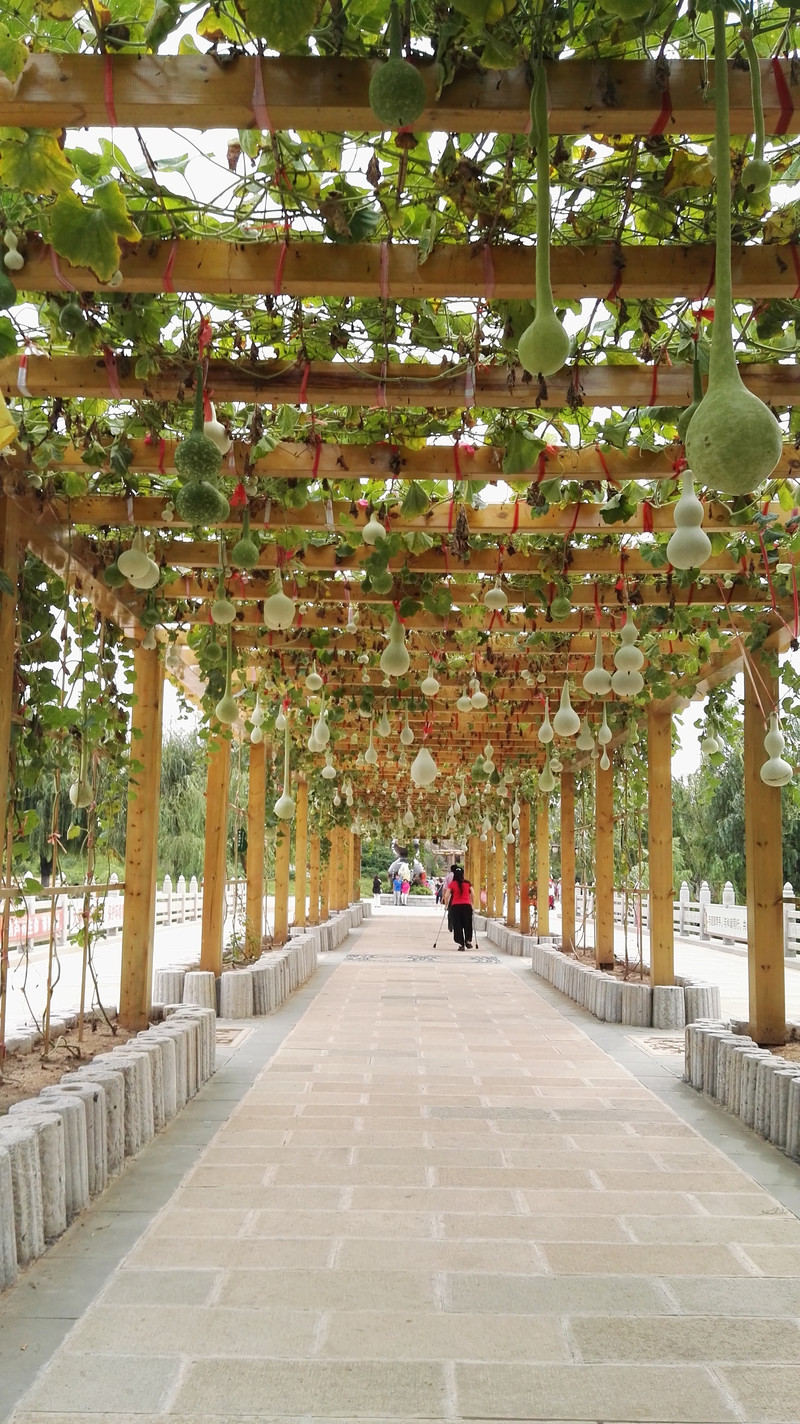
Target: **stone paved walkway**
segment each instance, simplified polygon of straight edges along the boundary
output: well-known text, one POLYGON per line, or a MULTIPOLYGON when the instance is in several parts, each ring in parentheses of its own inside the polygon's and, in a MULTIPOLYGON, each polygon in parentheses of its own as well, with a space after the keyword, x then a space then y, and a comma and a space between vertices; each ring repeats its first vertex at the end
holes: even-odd
POLYGON ((438 916, 373 920, 347 951, 299 1021, 39 1377, 12 1418, 22 1424, 254 1424, 258 1421, 556 1421, 703 1421, 797 1421, 800 1396, 800 1223, 538 993, 535 979, 486 952, 458 955, 445 938, 431 950, 438 916))

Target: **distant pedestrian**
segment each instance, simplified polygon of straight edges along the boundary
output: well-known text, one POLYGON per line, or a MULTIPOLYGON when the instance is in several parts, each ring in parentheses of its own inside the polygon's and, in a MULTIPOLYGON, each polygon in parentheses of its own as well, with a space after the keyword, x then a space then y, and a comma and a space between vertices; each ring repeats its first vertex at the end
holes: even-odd
POLYGON ((408 896, 410 889, 410 882, 405 878, 401 883, 401 903, 406 905, 408 901, 408 896))
POLYGON ((382 889, 382 883, 380 875, 376 874, 373 879, 372 890, 374 899, 376 906, 380 904, 380 897, 382 889))
POLYGON ((398 874, 395 874, 392 882, 392 886, 394 893, 394 902, 396 906, 402 903, 402 887, 403 883, 398 874))
POLYGON ((473 930, 473 900, 471 883, 465 879, 463 868, 459 866, 454 866, 451 882, 445 891, 449 912, 452 932, 459 951, 472 948, 473 930))

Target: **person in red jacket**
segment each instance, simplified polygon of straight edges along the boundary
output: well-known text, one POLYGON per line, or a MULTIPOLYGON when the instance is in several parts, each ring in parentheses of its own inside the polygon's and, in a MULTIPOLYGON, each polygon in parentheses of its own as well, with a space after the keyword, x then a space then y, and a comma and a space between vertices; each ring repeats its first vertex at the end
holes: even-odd
POLYGON ((473 928, 473 903, 471 883, 465 879, 463 868, 457 864, 453 869, 451 882, 445 892, 446 902, 450 912, 450 922, 453 935, 459 951, 472 948, 473 928))

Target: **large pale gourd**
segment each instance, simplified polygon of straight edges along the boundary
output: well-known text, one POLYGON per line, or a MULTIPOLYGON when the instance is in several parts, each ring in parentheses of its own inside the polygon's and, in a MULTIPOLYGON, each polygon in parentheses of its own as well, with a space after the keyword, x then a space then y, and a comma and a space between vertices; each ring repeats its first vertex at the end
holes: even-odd
POLYGON ((536 65, 531 107, 532 125, 531 139, 536 143, 537 201, 535 272, 536 276, 535 318, 520 337, 518 348, 519 360, 526 371, 533 376, 549 377, 562 368, 569 355, 570 338, 555 313, 550 276, 550 160, 547 103, 547 78, 544 64, 540 58, 536 65))
POLYGON ((231 725, 237 721, 237 703, 232 692, 232 638, 229 630, 227 640, 226 663, 226 677, 224 694, 217 704, 215 710, 215 715, 220 722, 226 725, 231 725))
POLYGON ((614 654, 615 671, 611 678, 611 687, 617 697, 627 700, 636 696, 644 687, 644 680, 639 670, 644 662, 644 655, 636 645, 638 630, 630 614, 621 632, 621 645, 614 654))
POLYGON ((472 698, 468 688, 466 687, 455 703, 457 710, 463 714, 470 712, 473 708, 472 698))
POLYGON ((323 680, 317 670, 315 659, 312 665, 312 671, 305 677, 305 687, 312 693, 319 691, 323 686, 323 680))
POLYGON ((414 740, 414 734, 413 730, 410 726, 408 719, 408 715, 406 712, 405 722, 399 737, 400 741, 403 746, 409 746, 413 744, 414 740))
POLYGON ((704 514, 703 505, 694 492, 693 473, 688 469, 683 472, 681 496, 674 510, 675 533, 671 537, 667 546, 667 557, 674 568, 681 570, 700 568, 711 555, 711 541, 701 526, 704 514))
POLYGON ((288 718, 286 718, 284 732, 284 765, 283 792, 274 805, 274 812, 277 818, 282 821, 290 821, 294 815, 295 803, 290 793, 290 732, 288 718))
POLYGON ((486 592, 483 599, 484 606, 492 612, 499 612, 506 608, 508 601, 507 596, 501 584, 498 576, 491 587, 486 592))
POLYGON ((439 690, 440 685, 434 674, 433 664, 431 662, 427 675, 420 685, 420 690, 424 696, 430 698, 436 696, 439 690))
POLYGON ((151 562, 147 553, 145 539, 142 530, 136 529, 130 548, 119 554, 116 561, 118 569, 124 576, 127 581, 137 586, 140 579, 147 576, 151 562))
POLYGON ((576 749, 587 752, 594 750, 594 738, 590 727, 588 721, 584 718, 581 724, 581 728, 576 740, 576 749))
POLYGON ((738 371, 732 336, 731 205, 731 164, 725 5, 716 0, 713 6, 715 46, 714 82, 716 113, 716 226, 715 307, 707 392, 690 422, 686 435, 686 457, 698 483, 729 497, 752 492, 772 474, 780 459, 782 448, 781 427, 767 406, 744 386, 738 371))
POLYGON ((382 713, 376 728, 378 735, 384 738, 391 736, 391 725, 388 718, 386 701, 384 700, 382 713))
POLYGON ((595 656, 594 665, 584 676, 582 685, 587 694, 593 697, 605 697, 611 692, 611 674, 603 667, 603 656, 602 635, 598 631, 596 637, 595 656))
POLYGON ((378 756, 373 744, 373 729, 371 722, 369 741, 367 749, 364 755, 364 760, 366 764, 371 766, 377 764, 378 756))
POLYGON ((406 127, 419 118, 425 108, 426 96, 424 81, 418 71, 402 57, 402 37, 399 5, 392 0, 388 29, 389 59, 374 72, 370 83, 368 96, 371 109, 380 123, 395 129, 406 127))
POLYGON ((373 511, 362 530, 362 539, 363 543, 369 546, 373 546, 385 540, 387 536, 385 528, 373 511))
POLYGON ((393 617, 388 636, 388 644, 381 656, 380 667, 386 676, 399 678, 407 672, 410 662, 409 654, 405 646, 405 637, 403 627, 395 613, 393 617))
POLYGON ((264 623, 270 631, 285 631, 291 628, 295 615, 295 602, 284 593, 282 577, 280 571, 276 569, 274 592, 264 601, 263 608, 264 623))
POLYGON ((554 734, 553 727, 550 721, 549 712, 549 698, 545 696, 545 710, 543 720, 537 731, 537 739, 541 744, 546 745, 553 741, 554 734))
POLYGON ((577 735, 580 729, 580 718, 573 708, 571 702, 569 681, 567 678, 563 684, 559 707, 553 718, 552 727, 555 734, 561 737, 571 737, 577 735))
POLYGON ((225 581, 224 570, 221 569, 215 599, 212 603, 209 610, 212 621, 219 626, 229 625, 236 620, 236 608, 232 601, 228 599, 225 590, 225 581))
POLYGON ((418 753, 410 769, 411 778, 417 786, 426 786, 432 784, 438 774, 438 769, 430 752, 423 745, 418 753))
POLYGON ((764 739, 764 746, 768 759, 761 767, 760 774, 762 781, 769 786, 779 788, 787 784, 792 780, 793 768, 782 756, 785 740, 778 726, 777 714, 773 712, 770 719, 770 727, 764 739))
POLYGON ((538 781, 538 785, 541 791, 548 795, 554 790, 556 783, 548 760, 539 776, 538 781))

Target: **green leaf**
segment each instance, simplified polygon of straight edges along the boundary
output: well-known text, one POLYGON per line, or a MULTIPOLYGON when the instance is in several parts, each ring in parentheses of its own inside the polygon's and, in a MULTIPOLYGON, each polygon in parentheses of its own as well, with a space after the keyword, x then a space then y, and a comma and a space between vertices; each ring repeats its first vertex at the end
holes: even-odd
POLYGON ((71 823, 67 832, 67 841, 79 838, 83 834, 83 829, 78 823, 71 823))
POLYGON ((122 191, 116 182, 108 182, 94 191, 94 206, 84 202, 73 192, 65 193, 57 199, 51 213, 50 234, 53 245, 58 253, 77 267, 86 266, 96 274, 101 281, 108 281, 119 267, 120 255, 119 237, 136 243, 141 235, 130 219, 122 191))
POLYGON ((429 497, 419 481, 411 481, 408 486, 403 502, 401 512, 404 517, 416 517, 426 512, 429 507, 429 497))
POLYGON ((315 24, 317 13, 317 0, 242 0, 240 5, 247 27, 253 35, 265 39, 269 47, 282 52, 295 49, 307 38, 315 24))
POLYGON ((398 610, 399 617, 404 619, 411 617, 421 609, 422 605, 419 601, 411 597, 405 597, 400 602, 398 610))
POLYGON ((18 347, 17 337, 12 321, 7 317, 4 316, 0 318, 0 357, 5 357, 11 355, 17 351, 18 347))
POLYGON ((0 70, 12 84, 16 83, 25 66, 28 56, 28 50, 23 42, 13 38, 5 25, 0 24, 0 70))
POLYGON ((66 193, 75 177, 74 171, 60 147, 55 132, 43 129, 15 129, 0 129, 0 180, 9 188, 39 195, 66 193))
POLYGON ((502 466, 503 474, 510 475, 530 472, 545 444, 543 440, 531 435, 524 429, 513 427, 508 434, 502 466))

